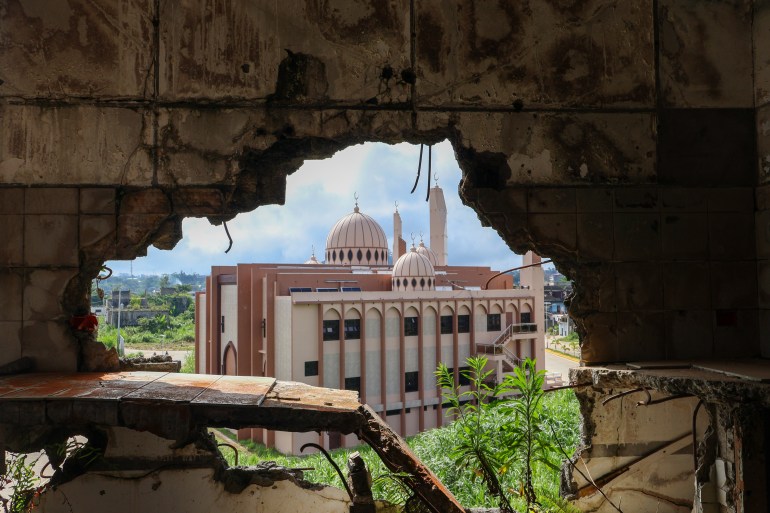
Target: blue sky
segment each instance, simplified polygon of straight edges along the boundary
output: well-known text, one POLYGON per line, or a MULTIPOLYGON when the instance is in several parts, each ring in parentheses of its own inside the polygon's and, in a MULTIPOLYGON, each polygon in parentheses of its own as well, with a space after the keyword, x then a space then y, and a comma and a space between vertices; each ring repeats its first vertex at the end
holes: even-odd
MULTIPOLYGON (((298 171, 287 177, 286 205, 262 206, 251 212, 240 214, 227 224, 234 241, 231 251, 225 255, 228 242, 223 227, 210 225, 206 219, 188 218, 183 223, 183 238, 172 251, 163 251, 150 247, 147 256, 133 261, 133 274, 173 273, 181 270, 187 273, 208 274, 212 265, 233 265, 239 263, 301 263, 309 258, 313 245, 318 260, 323 258, 327 234, 337 220, 353 210, 354 194, 358 193, 360 209, 380 223, 388 237, 392 248, 394 202, 398 201, 398 208, 402 218, 404 238, 410 243, 410 233, 414 233, 418 240, 422 231, 427 246, 429 239, 428 204, 425 200, 427 172, 427 148, 424 155, 422 178, 414 194, 409 194, 414 182, 419 156, 419 145, 368 143, 347 148, 324 160, 308 160, 298 171)), ((462 204, 457 192, 461 173, 450 144, 445 141, 433 147, 432 170, 445 194, 448 212, 448 260, 451 265, 487 265, 499 271, 519 265, 522 259, 512 252, 493 229, 482 227, 474 211, 462 204)), ((112 261, 107 264, 117 273, 129 273, 130 261, 112 261)))

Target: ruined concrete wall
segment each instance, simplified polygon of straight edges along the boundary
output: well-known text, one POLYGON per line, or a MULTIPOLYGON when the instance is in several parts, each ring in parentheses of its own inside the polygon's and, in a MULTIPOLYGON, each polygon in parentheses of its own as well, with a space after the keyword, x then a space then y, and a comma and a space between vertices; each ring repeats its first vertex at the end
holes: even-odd
POLYGON ((87 307, 86 288, 104 259, 134 257, 152 243, 168 249, 179 239, 182 216, 208 216, 217 222, 265 203, 284 201, 285 177, 307 158, 327 157, 340 148, 365 141, 435 142, 449 137, 464 170, 463 197, 519 253, 529 248, 554 259, 577 284, 571 311, 584 335, 584 358, 587 362, 758 354, 760 308, 756 249, 754 191, 757 180, 752 43, 762 35, 762 15, 754 19, 751 2, 643 1, 594 0, 574 2, 543 0, 518 3, 442 1, 230 3, 206 0, 39 3, 9 0, 0 11, 0 175, 4 194, 23 198, 3 204, 3 229, 11 242, 0 252, 1 281, 12 293, 4 297, 4 355, 33 355, 46 370, 107 365, 78 347, 88 345, 71 334, 65 320, 87 307), (26 194, 71 195, 66 212, 26 211, 26 194), (50 301, 33 312, 32 277, 53 272, 44 288, 50 301), (115 203, 83 211, 83 192, 100 187, 115 203), (54 251, 36 246, 44 239, 54 251))
POLYGON ((762 0, 755 3, 754 32, 754 63, 755 99, 757 126, 757 152, 758 186, 756 192, 756 244, 758 272, 760 320, 760 340, 761 350, 764 357, 770 356, 770 45, 770 2, 762 0))

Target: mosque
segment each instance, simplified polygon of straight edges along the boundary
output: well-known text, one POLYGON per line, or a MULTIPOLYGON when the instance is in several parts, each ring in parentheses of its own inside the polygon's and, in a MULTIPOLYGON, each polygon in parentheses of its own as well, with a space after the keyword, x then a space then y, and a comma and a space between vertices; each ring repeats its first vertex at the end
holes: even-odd
MULTIPOLYGON (((302 264, 255 263, 212 267, 205 291, 196 295, 196 368, 199 373, 265 376, 317 386, 354 390, 403 437, 445 424, 446 420, 434 373, 440 361, 452 369, 460 386, 466 382, 459 373, 470 355, 485 354, 498 381, 522 358, 535 357, 541 367, 544 357, 543 304, 543 272, 539 265, 520 270, 520 285, 514 286, 513 277, 484 267, 448 265, 446 210, 443 191, 437 184, 430 192, 430 246, 413 241, 408 252, 402 234, 402 222, 397 208, 393 215, 393 244, 391 252, 382 226, 355 205, 353 211, 340 219, 329 231, 322 263, 313 255, 302 264)), ((297 453, 306 442, 318 443, 328 449, 359 445, 354 435, 277 432, 259 429, 239 431, 240 438, 249 437, 286 453, 297 453)), ((524 256, 524 265, 540 262, 540 257, 530 252, 524 256)))

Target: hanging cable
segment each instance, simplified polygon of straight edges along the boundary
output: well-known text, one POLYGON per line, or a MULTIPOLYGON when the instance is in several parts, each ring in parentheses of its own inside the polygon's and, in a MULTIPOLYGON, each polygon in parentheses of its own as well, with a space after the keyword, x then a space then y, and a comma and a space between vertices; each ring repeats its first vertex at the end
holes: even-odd
POLYGON ((224 229, 229 240, 229 244, 227 249, 225 250, 225 254, 227 254, 231 249, 233 245, 233 240, 229 232, 226 222, 223 222, 224 229))
POLYGON ((429 199, 430 193, 430 187, 432 167, 432 145, 428 145, 428 173, 427 184, 426 203, 429 199))

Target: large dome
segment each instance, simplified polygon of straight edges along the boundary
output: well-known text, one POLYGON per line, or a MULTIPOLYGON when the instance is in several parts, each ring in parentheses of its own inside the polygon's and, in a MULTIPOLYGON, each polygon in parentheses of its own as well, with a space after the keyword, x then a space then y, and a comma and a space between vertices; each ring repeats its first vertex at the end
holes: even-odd
POLYGON ((368 215, 361 213, 357 205, 353 212, 340 219, 334 226, 329 233, 326 244, 326 263, 334 265, 387 265, 388 259, 388 245, 385 233, 380 225, 368 215))
POLYGON ((435 290, 435 274, 433 266, 429 260, 424 256, 417 252, 416 248, 412 246, 410 251, 401 256, 394 265, 392 275, 392 290, 409 291, 435 290))

